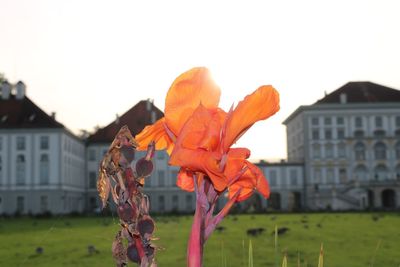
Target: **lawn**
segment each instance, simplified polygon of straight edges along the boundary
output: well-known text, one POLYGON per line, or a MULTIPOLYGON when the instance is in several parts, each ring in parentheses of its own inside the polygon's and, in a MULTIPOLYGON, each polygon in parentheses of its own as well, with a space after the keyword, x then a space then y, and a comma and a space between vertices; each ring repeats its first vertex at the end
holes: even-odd
MULTIPOLYGON (((400 217, 398 213, 332 213, 330 214, 273 214, 251 215, 229 215, 221 225, 226 228, 221 232, 215 232, 206 245, 204 266, 247 266, 249 240, 252 240, 254 266, 275 266, 276 259, 281 262, 283 252, 287 251, 289 267, 297 265, 297 258, 300 257, 301 266, 317 266, 320 244, 324 245, 324 266, 333 267, 348 267, 369 266, 372 259, 375 267, 400 267, 400 217), (275 226, 290 228, 285 234, 278 236, 279 254, 275 254, 273 230, 275 226), (248 228, 265 228, 265 232, 255 237, 246 234, 248 228)), ((50 219, 36 219, 28 218, 0 219, 0 266, 114 266, 110 249, 113 238, 119 226, 117 217, 92 217, 84 218, 57 217, 50 219), (44 248, 41 254, 35 253, 38 247, 44 248), (88 246, 94 246, 92 253, 88 253, 88 246)), ((157 243, 162 249, 157 253, 158 266, 185 266, 186 242, 191 222, 191 216, 174 217, 170 216, 156 217, 157 227, 155 235, 161 239, 157 243)))

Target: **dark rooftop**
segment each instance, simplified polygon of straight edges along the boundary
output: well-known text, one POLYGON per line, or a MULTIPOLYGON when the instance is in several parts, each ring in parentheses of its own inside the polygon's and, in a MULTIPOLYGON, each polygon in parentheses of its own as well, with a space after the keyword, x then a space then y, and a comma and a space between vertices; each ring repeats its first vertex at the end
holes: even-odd
POLYGON ((27 97, 25 96, 21 99, 16 99, 16 95, 11 94, 8 99, 4 99, 0 96, 0 129, 27 128, 64 128, 63 124, 58 122, 51 116, 46 113, 34 103, 27 97))
POLYGON ((323 98, 317 101, 315 104, 330 104, 341 103, 341 95, 345 93, 346 103, 357 103, 380 102, 400 102, 400 91, 381 85, 370 82, 349 82, 338 89, 327 95, 323 98))
POLYGON ((158 109, 153 103, 148 100, 142 100, 121 116, 116 120, 110 123, 110 124, 103 128, 98 129, 96 132, 88 137, 88 143, 109 143, 113 141, 115 136, 122 126, 127 125, 134 136, 140 132, 145 126, 152 124, 154 119, 157 120, 163 117, 163 112, 158 109), (153 110, 155 115, 151 115, 153 110), (154 118, 151 116, 155 116, 154 118))

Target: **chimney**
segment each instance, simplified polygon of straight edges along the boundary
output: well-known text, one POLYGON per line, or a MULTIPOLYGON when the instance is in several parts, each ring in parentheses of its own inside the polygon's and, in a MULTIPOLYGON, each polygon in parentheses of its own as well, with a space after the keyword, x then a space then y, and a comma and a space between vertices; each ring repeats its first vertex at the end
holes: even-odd
POLYGON ((25 97, 26 86, 25 85, 22 81, 18 81, 16 85, 16 99, 21 100, 25 97))
POLYGON ((340 96, 340 103, 342 104, 346 104, 347 102, 347 95, 345 93, 341 93, 340 96))
POLYGON ((156 115, 155 111, 151 111, 151 123, 155 123, 156 121, 156 115))
POLYGON ((2 99, 6 100, 10 98, 11 90, 11 84, 6 81, 4 82, 0 85, 1 87, 1 95, 2 99))
POLYGON ((152 107, 152 100, 148 99, 147 98, 146 105, 146 109, 147 111, 151 111, 152 107))
POLYGON ((118 114, 116 114, 115 124, 119 124, 120 120, 120 118, 118 114))
POLYGON ((51 112, 51 118, 55 120, 56 118, 56 112, 51 112))

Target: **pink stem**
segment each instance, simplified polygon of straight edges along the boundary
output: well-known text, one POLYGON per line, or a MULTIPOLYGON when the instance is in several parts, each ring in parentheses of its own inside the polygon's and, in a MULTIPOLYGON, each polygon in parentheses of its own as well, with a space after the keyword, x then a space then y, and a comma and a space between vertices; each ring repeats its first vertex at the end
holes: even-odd
POLYGON ((193 220, 192 227, 189 239, 187 251, 187 267, 202 267, 202 261, 204 241, 205 215, 206 215, 206 206, 204 202, 207 201, 206 196, 204 190, 204 180, 199 188, 197 185, 197 179, 194 175, 195 190, 196 194, 196 208, 193 220))

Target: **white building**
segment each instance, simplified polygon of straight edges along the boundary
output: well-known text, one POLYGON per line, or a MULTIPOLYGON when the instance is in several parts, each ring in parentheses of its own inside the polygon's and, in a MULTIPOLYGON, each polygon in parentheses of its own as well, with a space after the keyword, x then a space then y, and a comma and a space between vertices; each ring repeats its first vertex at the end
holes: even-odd
POLYGON ((301 106, 288 117, 284 122, 287 128, 288 161, 304 162, 305 206, 310 209, 322 209, 329 208, 336 209, 396 208, 400 207, 400 91, 368 82, 351 82, 338 89, 310 106, 301 106))
POLYGON ((268 179, 271 192, 269 199, 267 199, 265 207, 269 210, 275 211, 279 210, 292 211, 297 211, 303 209, 305 204, 304 180, 304 163, 287 162, 283 161, 279 163, 268 163, 264 161, 260 161, 257 165, 264 173, 265 177, 268 179))
POLYGON ((0 85, 0 187, 0 214, 4 213, 13 214, 17 212, 22 214, 27 213, 36 214, 46 212, 59 213, 82 212, 84 207, 84 166, 84 143, 55 119, 55 114, 48 115, 25 96, 25 86, 21 81, 14 85, 3 81, 0 85))

